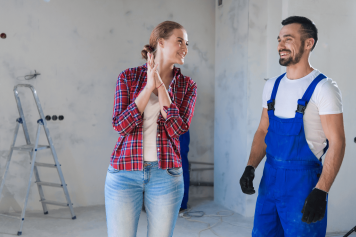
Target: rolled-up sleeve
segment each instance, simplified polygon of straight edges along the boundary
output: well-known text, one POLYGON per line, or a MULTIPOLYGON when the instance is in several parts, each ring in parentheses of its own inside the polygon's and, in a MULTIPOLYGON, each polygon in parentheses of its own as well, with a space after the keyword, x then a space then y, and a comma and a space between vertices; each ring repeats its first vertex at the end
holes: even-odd
POLYGON ((112 124, 114 128, 120 135, 125 136, 133 130, 137 126, 143 121, 143 117, 139 111, 135 102, 130 102, 130 89, 128 85, 126 76, 124 71, 119 76, 117 82, 115 95, 114 106, 113 111, 112 124))
POLYGON ((187 132, 190 126, 191 120, 194 114, 195 105, 196 101, 197 93, 197 88, 196 83, 192 83, 189 87, 185 95, 182 103, 179 109, 173 101, 169 107, 164 106, 163 108, 167 115, 166 120, 161 114, 160 116, 161 120, 164 124, 166 130, 168 134, 171 138, 178 137, 183 134, 187 132))

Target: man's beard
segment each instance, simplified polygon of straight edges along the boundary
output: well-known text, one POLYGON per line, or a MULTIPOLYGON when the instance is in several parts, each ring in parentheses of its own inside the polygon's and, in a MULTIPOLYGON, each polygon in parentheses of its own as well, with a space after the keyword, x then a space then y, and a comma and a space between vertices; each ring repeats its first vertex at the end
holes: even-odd
MULTIPOLYGON (((294 65, 298 63, 302 57, 304 52, 304 48, 305 42, 304 39, 301 43, 301 45, 299 51, 295 57, 293 59, 291 55, 289 58, 280 58, 279 60, 279 64, 282 66, 287 66, 294 65)), ((289 50, 282 50, 279 52, 286 52, 291 53, 291 51, 289 50)))

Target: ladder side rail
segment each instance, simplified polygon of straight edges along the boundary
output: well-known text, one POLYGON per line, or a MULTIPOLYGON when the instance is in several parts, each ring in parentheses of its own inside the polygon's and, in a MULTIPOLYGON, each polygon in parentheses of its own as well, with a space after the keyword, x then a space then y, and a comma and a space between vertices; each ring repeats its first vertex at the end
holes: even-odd
MULTIPOLYGON (((36 162, 35 161, 34 172, 36 183, 41 182, 41 181, 38 170, 36 166, 36 162)), ((40 200, 45 199, 43 190, 42 186, 39 186, 37 185, 40 198, 40 200)), ((45 203, 41 203, 42 205, 43 210, 44 214, 48 214, 48 212, 47 205, 45 203)), ((32 156, 34 151, 32 150, 33 151, 29 152, 31 158, 32 156)), ((38 149, 38 144, 37 147, 38 149)))
POLYGON ((68 205, 69 208, 72 216, 72 220, 74 218, 75 220, 75 216, 72 203, 70 198, 66 183, 65 182, 64 177, 62 172, 61 167, 58 161, 57 155, 54 149, 53 145, 52 143, 51 148, 53 156, 56 166, 58 174, 60 178, 63 189, 68 205))
POLYGON ((19 113, 20 116, 22 120, 22 124, 23 130, 25 137, 25 138, 27 145, 30 145, 31 143, 28 131, 27 126, 24 115, 20 99, 18 94, 17 87, 18 86, 15 86, 14 91, 15 98, 16 100, 19 113))
POLYGON ((32 153, 31 169, 29 179, 26 195, 24 203, 24 205, 21 216, 19 232, 18 231, 18 235, 21 235, 24 221, 26 209, 27 204, 30 190, 31 186, 31 182, 35 165, 36 156, 40 133, 40 123, 38 123, 37 135, 36 137, 34 150, 32 153))
POLYGON ((47 126, 44 125, 44 129, 45 129, 47 135, 47 139, 50 146, 54 161, 56 165, 57 171, 60 178, 61 184, 63 185, 63 189, 68 205, 69 208, 72 216, 72 219, 75 219, 76 217, 74 213, 73 207, 66 184, 64 178, 61 168, 61 166, 58 161, 58 157, 56 152, 51 138, 47 126))
MULTIPOLYGON (((41 181, 38 170, 36 166, 36 162, 35 161, 34 172, 36 183, 41 181)), ((45 199, 43 190, 42 186, 39 186, 37 185, 40 198, 40 200, 45 199)), ((48 214, 48 212, 47 205, 45 203, 41 203, 42 205, 42 209, 43 207, 44 214, 48 214)), ((33 149, 31 152, 29 152, 31 158, 33 155, 33 151, 34 153, 33 149)), ((38 144, 37 147, 38 149, 38 144)))
MULTIPOLYGON (((37 183, 41 182, 39 175, 38 169, 37 168, 35 163, 34 170, 34 171, 36 182, 37 183)), ((39 193, 40 199, 41 200, 45 199, 43 189, 41 185, 37 185, 39 193)), ((42 205, 42 209, 43 207, 44 214, 48 214, 48 212, 47 205, 45 203, 41 203, 42 205)))
POLYGON ((1 195, 6 178, 8 172, 11 159, 13 151, 13 148, 15 145, 16 140, 19 129, 20 124, 18 121, 17 124, 15 128, 13 139, 13 141, 11 145, 7 160, 6 165, 5 171, 3 175, 1 184, 0 189, 0 197, 1 199, 1 195))

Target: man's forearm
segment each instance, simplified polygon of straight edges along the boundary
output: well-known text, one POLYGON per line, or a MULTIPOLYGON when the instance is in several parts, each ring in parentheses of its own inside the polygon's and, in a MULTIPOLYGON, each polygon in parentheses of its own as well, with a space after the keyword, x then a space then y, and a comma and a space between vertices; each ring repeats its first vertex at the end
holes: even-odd
POLYGON ((345 140, 340 140, 342 141, 334 142, 334 144, 330 143, 330 146, 326 155, 322 173, 318 183, 317 182, 316 188, 320 189, 328 193, 338 173, 342 163, 344 155, 345 149, 345 140))
POLYGON ((256 168, 258 168, 257 167, 266 154, 266 148, 265 139, 266 133, 262 130, 257 130, 254 137, 251 149, 249 160, 247 164, 256 168))

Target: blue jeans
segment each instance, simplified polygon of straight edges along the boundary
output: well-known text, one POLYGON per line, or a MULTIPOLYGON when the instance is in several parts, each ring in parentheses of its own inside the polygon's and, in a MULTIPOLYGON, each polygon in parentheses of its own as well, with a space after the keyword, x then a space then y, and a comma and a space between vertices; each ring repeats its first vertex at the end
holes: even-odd
POLYGON ((135 171, 115 170, 110 164, 107 173, 105 187, 105 200, 107 227, 109 237, 136 237, 138 222, 142 207, 143 197, 148 220, 148 224, 147 237, 171 237, 175 226, 183 196, 184 192, 184 186, 182 174, 182 168, 164 170, 158 168, 158 162, 144 162, 144 167, 143 171, 135 171))

